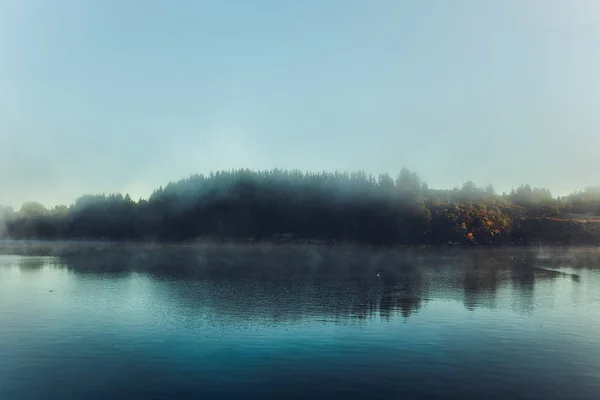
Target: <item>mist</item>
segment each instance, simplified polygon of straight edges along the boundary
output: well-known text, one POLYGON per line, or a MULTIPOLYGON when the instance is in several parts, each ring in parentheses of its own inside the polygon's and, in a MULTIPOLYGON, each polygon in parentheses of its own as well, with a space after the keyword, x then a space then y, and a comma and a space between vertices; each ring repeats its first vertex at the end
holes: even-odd
POLYGON ((0 399, 69 398, 573 398, 600 399, 600 296, 600 40, 600 0, 413 1, 365 0, 290 1, 0 0, 0 399))
POLYGON ((4 237, 20 239, 71 239, 173 241, 215 240, 219 241, 297 243, 358 243, 372 245, 468 244, 523 244, 532 243, 593 244, 600 243, 600 187, 590 187, 566 197, 553 197, 549 189, 523 185, 508 193, 498 194, 491 185, 481 188, 471 181, 451 190, 431 188, 415 173, 404 167, 394 179, 388 174, 373 176, 363 171, 314 173, 295 170, 269 170, 255 171, 247 169, 219 171, 206 176, 199 174, 159 187, 146 199, 133 200, 128 194, 104 194, 80 196, 71 206, 61 205, 49 208, 37 202, 27 202, 16 212, 6 208, 4 237))
POLYGON ((5 6, 0 19, 0 86, 0 203, 18 208, 24 201, 37 200, 49 206, 69 203, 83 193, 129 193, 134 199, 147 198, 158 185, 190 174, 235 169, 365 170, 369 173, 396 174, 401 165, 410 165, 433 187, 450 189, 470 179, 483 188, 491 182, 499 192, 509 192, 522 182, 546 187, 559 196, 599 183, 596 172, 600 170, 598 101, 600 60, 596 48, 598 8, 565 7, 560 1, 538 7, 526 2, 479 3, 459 0, 460 6, 387 2, 340 2, 286 5, 266 1, 260 6, 198 3, 174 6, 160 1, 144 5, 143 15, 134 3, 115 9, 111 3, 78 3, 59 1, 50 9, 18 1, 5 6))

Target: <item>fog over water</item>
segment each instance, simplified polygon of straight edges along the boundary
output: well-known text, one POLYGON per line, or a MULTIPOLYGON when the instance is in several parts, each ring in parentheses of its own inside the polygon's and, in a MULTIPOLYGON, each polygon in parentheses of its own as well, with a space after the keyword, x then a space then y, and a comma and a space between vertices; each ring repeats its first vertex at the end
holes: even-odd
POLYGON ((120 244, 28 244, 1 245, 0 268, 0 394, 3 399, 80 398, 187 398, 191 396, 268 398, 283 397, 318 398, 349 396, 380 398, 431 396, 438 398, 474 398, 595 399, 600 393, 600 359, 598 307, 600 303, 600 254, 597 249, 500 248, 496 249, 426 249, 375 250, 357 247, 202 245, 163 246, 120 244))

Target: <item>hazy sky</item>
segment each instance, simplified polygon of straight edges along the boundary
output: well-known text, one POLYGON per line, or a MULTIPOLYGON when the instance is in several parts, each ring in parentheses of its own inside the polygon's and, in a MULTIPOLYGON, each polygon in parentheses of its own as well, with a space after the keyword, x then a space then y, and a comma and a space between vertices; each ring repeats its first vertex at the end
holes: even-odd
POLYGON ((127 191, 136 197, 148 195, 154 187, 195 173, 234 168, 358 169, 396 174, 404 165, 420 174, 432 187, 454 187, 469 179, 483 186, 491 182, 500 192, 522 183, 545 186, 560 194, 600 182, 600 2, 596 0, 322 0, 318 1, 244 0, 0 0, 0 203, 17 206, 29 199, 49 204, 70 203, 81 193, 127 191))

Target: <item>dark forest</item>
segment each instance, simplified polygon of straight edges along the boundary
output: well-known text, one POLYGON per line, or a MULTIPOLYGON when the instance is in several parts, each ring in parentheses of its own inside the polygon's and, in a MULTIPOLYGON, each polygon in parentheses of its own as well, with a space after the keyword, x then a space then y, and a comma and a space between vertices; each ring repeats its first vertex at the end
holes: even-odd
POLYGON ((507 193, 497 194, 491 186, 481 188, 468 181, 459 188, 442 190, 429 188, 415 173, 404 168, 395 179, 387 174, 373 176, 360 171, 351 173, 341 172, 306 173, 299 171, 276 170, 266 171, 238 170, 192 176, 156 189, 149 198, 136 201, 123 194, 84 195, 69 206, 59 206, 49 209, 37 202, 27 202, 17 212, 9 207, 0 207, 0 233, 4 238, 21 239, 75 239, 177 241, 207 240, 259 242, 334 243, 360 243, 373 245, 468 244, 572 244, 595 245, 600 244, 600 216, 600 192, 600 187, 591 187, 564 197, 553 197, 550 190, 523 185, 507 193))

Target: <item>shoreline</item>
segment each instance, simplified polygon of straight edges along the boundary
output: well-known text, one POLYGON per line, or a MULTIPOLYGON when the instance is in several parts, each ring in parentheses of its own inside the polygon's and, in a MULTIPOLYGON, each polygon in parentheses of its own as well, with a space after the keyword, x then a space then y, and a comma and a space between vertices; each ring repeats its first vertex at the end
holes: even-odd
POLYGON ((28 238, 24 239, 0 238, 0 251, 3 246, 20 245, 24 246, 39 245, 87 245, 110 246, 126 246, 131 245, 157 247, 192 247, 215 246, 226 246, 230 245, 248 247, 272 246, 291 247, 357 247, 377 249, 408 249, 429 248, 433 249, 446 248, 463 248, 467 249, 480 248, 531 248, 535 247, 558 248, 568 247, 573 248, 591 248, 600 247, 600 243, 579 243, 547 242, 539 241, 533 242, 475 243, 439 243, 395 244, 373 244, 357 242, 333 240, 304 239, 290 240, 280 240, 272 239, 268 240, 234 239, 225 238, 221 239, 209 238, 180 241, 148 239, 132 239, 118 240, 102 238, 97 239, 75 238, 58 238, 44 239, 28 238))

